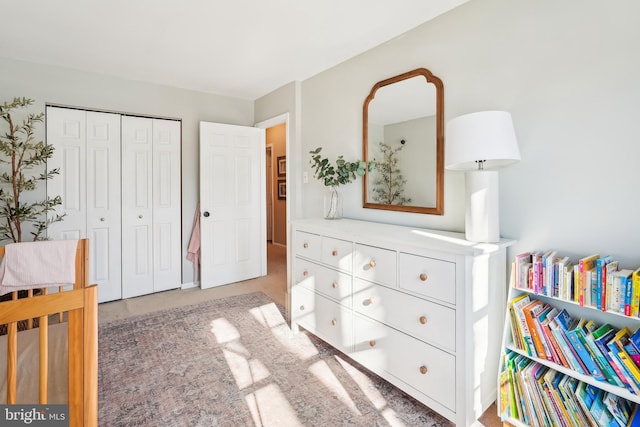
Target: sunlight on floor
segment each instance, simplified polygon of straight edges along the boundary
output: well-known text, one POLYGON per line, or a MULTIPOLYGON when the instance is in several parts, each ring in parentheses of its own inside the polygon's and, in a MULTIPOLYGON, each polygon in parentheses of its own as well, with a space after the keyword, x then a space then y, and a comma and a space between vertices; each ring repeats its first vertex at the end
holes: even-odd
POLYGON ((335 356, 335 358, 338 362, 358 386, 362 392, 377 410, 381 411, 382 416, 386 419, 390 426, 395 427, 406 427, 406 424, 400 419, 395 411, 387 406, 388 402, 375 387, 372 380, 341 357, 335 356))
POLYGON ((223 318, 212 320, 211 325, 211 331, 215 336, 219 344, 221 344, 235 340, 240 339, 240 333, 228 320, 223 318))
POLYGON ((250 310, 250 312, 257 321, 266 327, 270 327, 272 334, 286 350, 294 354, 304 361, 317 355, 318 352, 316 348, 306 335, 302 334, 296 335, 296 339, 292 340, 292 331, 286 323, 280 312, 275 304, 271 303, 250 310))
POLYGON ((235 379, 237 385, 240 390, 250 387, 260 381, 264 380, 269 377, 270 374, 268 370, 261 361, 254 359, 249 359, 239 353, 225 349, 223 352, 228 365, 235 379))
MULTIPOLYGON (((256 427, 273 426, 302 426, 296 412, 285 394, 276 383, 269 379, 271 374, 263 362, 252 357, 250 350, 243 344, 240 331, 228 320, 223 317, 211 321, 211 331, 222 348, 223 355, 239 389, 246 392, 245 400, 256 427), (261 387, 260 382, 266 384, 261 387)), ((283 346, 283 351, 293 354, 301 364, 319 354, 318 350, 306 334, 293 334, 275 304, 267 304, 248 310, 254 319, 283 346)), ((391 427, 406 427, 396 412, 388 407, 388 403, 371 379, 344 359, 335 355, 335 359, 358 387, 363 395, 391 427)), ((322 359, 309 364, 308 369, 326 389, 356 416, 364 416, 347 390, 329 364, 322 359)))
POLYGON ((292 426, 301 426, 303 425, 299 420, 294 409, 289 403, 287 399, 276 385, 270 384, 260 389, 253 393, 247 395, 245 399, 253 418, 256 427, 271 426, 285 427, 292 426))
POLYGON ((341 358, 336 356, 335 358, 338 362, 349 375, 376 409, 380 410, 387 406, 387 401, 382 395, 374 386, 372 381, 363 373, 341 358))
POLYGON ((325 361, 318 361, 310 366, 309 369, 316 377, 323 384, 333 393, 356 415, 362 415, 348 393, 325 361))

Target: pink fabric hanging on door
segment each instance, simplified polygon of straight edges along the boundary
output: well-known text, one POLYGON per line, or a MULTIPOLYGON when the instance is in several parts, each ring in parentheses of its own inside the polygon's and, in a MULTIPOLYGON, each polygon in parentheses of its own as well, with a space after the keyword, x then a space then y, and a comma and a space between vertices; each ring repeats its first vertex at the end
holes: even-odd
POLYGON ((197 282, 199 279, 199 272, 201 259, 200 258, 201 237, 200 232, 200 205, 198 202, 195 212, 192 231, 188 247, 187 259, 194 264, 194 282, 197 282))

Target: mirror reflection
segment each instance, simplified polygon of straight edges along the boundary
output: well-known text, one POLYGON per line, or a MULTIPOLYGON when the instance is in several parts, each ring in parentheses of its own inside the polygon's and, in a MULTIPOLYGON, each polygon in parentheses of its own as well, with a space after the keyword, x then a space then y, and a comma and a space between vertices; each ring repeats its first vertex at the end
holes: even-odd
POLYGON ((364 104, 363 115, 363 151, 365 161, 373 161, 377 164, 373 171, 364 176, 364 208, 371 208, 435 214, 441 215, 443 211, 443 83, 426 69, 418 69, 377 83, 372 89, 364 104))

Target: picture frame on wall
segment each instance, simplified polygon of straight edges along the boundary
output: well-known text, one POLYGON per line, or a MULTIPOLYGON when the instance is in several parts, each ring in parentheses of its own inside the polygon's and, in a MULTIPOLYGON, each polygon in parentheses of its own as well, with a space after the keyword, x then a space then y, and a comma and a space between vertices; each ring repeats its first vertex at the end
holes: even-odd
POLYGON ((278 200, 286 200, 286 180, 278 180, 277 183, 277 192, 278 200))
POLYGON ((282 177, 286 176, 286 156, 280 156, 278 157, 277 158, 277 176, 282 177))

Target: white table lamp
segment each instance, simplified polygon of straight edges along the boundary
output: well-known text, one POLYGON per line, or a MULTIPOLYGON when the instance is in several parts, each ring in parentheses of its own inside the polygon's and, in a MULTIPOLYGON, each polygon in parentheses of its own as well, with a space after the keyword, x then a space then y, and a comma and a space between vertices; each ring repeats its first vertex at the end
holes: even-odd
POLYGON ((483 111, 460 116, 448 121, 446 129, 445 158, 445 167, 450 170, 465 170, 465 236, 467 240, 479 242, 496 242, 500 241, 499 220, 499 196, 498 173, 495 169, 520 161, 520 155, 512 120, 510 113, 501 111, 483 111))

